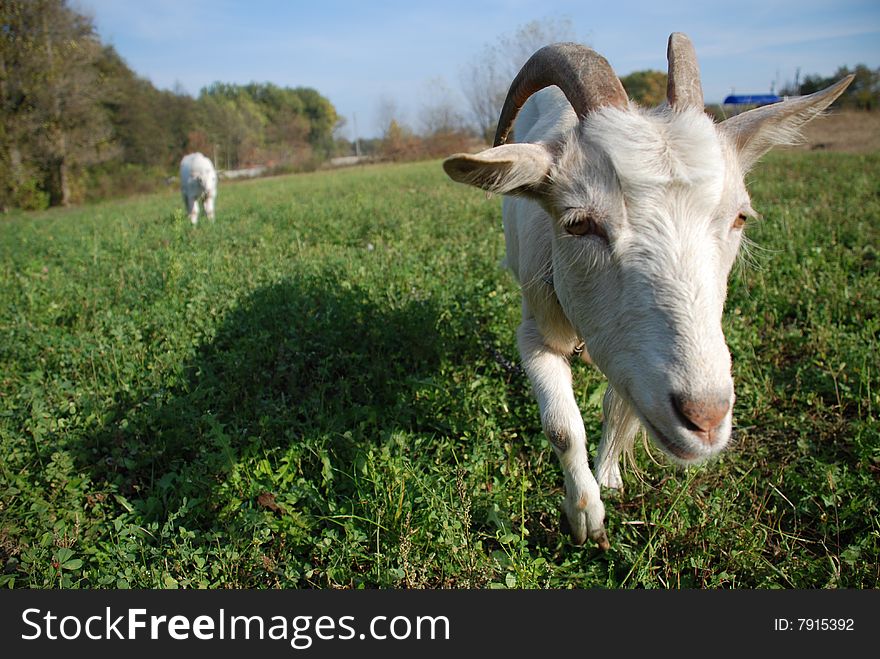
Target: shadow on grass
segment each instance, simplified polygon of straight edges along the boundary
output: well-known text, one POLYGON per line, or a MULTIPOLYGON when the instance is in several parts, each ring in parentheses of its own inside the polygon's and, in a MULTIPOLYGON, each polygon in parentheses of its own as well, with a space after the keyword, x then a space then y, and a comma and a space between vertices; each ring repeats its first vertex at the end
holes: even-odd
POLYGON ((89 471, 95 489, 120 496, 139 522, 162 522, 173 514, 186 529, 215 530, 241 525, 254 527, 276 504, 291 514, 278 524, 301 527, 302 543, 309 542, 308 526, 337 507, 330 499, 355 498, 357 484, 333 474, 353 474, 366 449, 384 444, 398 432, 436 431, 434 416, 419 406, 419 391, 429 388, 444 356, 466 349, 466 336, 459 347, 440 336, 437 303, 427 300, 394 305, 381 298, 386 292, 370 292, 327 272, 296 277, 255 291, 227 315, 214 336, 185 367, 185 384, 133 400, 118 401, 110 424, 76 451, 77 460, 89 471), (299 491, 295 498, 261 499, 260 494, 299 491), (299 520, 291 505, 305 512, 299 520))

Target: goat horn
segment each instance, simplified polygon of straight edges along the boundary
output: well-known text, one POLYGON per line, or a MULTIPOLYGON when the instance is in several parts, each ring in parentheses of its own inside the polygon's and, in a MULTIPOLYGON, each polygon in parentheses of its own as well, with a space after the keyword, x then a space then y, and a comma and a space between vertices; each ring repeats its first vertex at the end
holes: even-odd
POLYGON ((625 107, 628 103, 628 97, 622 85, 606 59, 591 49, 575 43, 556 43, 544 47, 535 52, 524 65, 512 82, 501 112, 494 142, 495 147, 504 144, 519 110, 531 95, 548 86, 555 85, 562 90, 579 118, 586 116, 590 111, 603 106, 625 107))
POLYGON ((669 38, 667 51, 668 67, 667 99, 670 106, 679 109, 693 107, 702 110, 704 105, 699 68, 694 47, 689 38, 682 33, 672 33, 669 38))

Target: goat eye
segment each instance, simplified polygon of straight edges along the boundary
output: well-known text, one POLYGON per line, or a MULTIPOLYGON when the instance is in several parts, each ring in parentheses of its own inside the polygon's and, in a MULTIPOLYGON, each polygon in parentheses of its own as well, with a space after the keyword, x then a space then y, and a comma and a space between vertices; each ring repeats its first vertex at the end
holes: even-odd
POLYGON ((745 225, 747 221, 747 216, 742 212, 737 215, 732 224, 732 229, 742 229, 745 225))
POLYGON ((594 235, 599 237, 606 241, 608 240, 607 234, 601 224, 595 218, 590 215, 578 215, 574 220, 566 223, 564 227, 569 235, 580 236, 594 235))

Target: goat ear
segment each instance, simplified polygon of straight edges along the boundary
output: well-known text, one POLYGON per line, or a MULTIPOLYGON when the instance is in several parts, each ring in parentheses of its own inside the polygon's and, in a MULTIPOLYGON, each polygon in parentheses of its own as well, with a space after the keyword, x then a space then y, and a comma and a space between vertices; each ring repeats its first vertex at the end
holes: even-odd
POLYGON ((812 94, 793 98, 751 110, 735 116, 721 123, 719 127, 732 141, 737 150, 742 167, 746 171, 763 155, 775 145, 798 143, 799 129, 805 124, 816 117, 841 95, 854 78, 854 75, 849 75, 828 88, 812 94))
POLYGON ((501 194, 524 194, 536 192, 538 187, 545 182, 552 163, 552 156, 549 150, 543 145, 528 143, 515 143, 491 148, 476 154, 455 154, 443 161, 443 168, 449 177, 458 182, 476 186, 488 191, 501 194))

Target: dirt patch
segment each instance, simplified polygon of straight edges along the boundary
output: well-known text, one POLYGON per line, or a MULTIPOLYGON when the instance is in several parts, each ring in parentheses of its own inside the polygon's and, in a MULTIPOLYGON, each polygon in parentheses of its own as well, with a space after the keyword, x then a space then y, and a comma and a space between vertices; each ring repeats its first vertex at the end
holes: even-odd
POLYGON ((791 150, 821 150, 866 153, 880 151, 880 112, 862 112, 849 110, 833 112, 817 119, 808 124, 803 131, 805 141, 800 145, 791 150))

